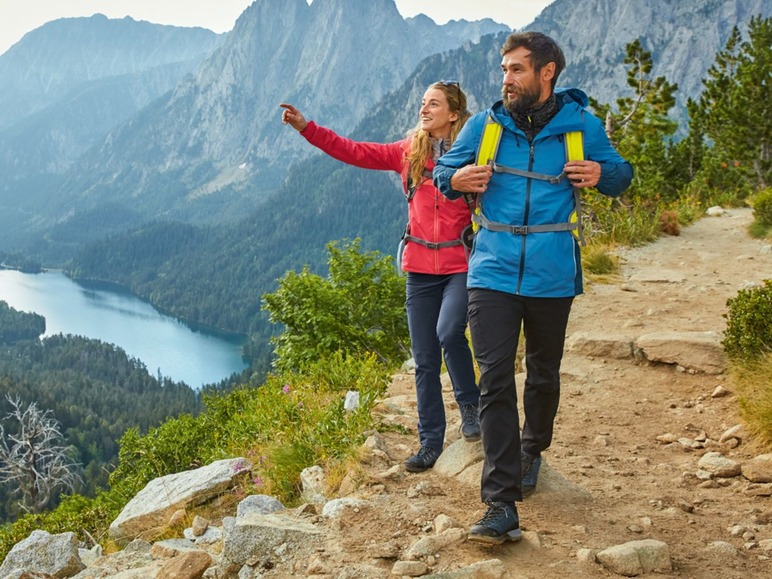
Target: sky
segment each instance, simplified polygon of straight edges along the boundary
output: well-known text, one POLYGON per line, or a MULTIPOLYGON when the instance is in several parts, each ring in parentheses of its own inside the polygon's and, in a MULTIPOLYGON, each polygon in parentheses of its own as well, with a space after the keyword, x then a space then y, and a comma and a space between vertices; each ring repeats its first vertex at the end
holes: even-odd
MULTIPOLYGON (((253 0, 0 0, 0 55, 17 42, 28 32, 52 20, 60 18, 90 16, 98 12, 110 18, 122 18, 126 16, 155 23, 182 26, 199 26, 219 33, 230 31, 236 20, 253 0)), ((466 19, 470 21, 489 18, 515 29, 530 24, 540 11, 554 0, 394 0, 403 17, 414 16, 419 13, 425 14, 441 25, 450 20, 466 19)))

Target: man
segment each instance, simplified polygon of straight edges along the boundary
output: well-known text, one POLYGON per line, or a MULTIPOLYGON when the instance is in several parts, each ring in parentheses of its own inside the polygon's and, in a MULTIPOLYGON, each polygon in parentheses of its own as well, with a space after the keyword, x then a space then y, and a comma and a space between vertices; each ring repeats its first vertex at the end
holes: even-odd
POLYGON ((559 370, 563 353, 565 332, 573 298, 582 292, 578 208, 578 188, 596 187, 603 195, 618 196, 631 184, 633 169, 612 147, 599 120, 585 109, 588 99, 580 89, 555 90, 555 84, 566 63, 560 47, 550 38, 534 31, 509 35, 502 48, 503 100, 468 121, 452 147, 439 161, 433 172, 435 186, 450 199, 475 194, 479 213, 475 217, 478 229, 468 267, 469 321, 474 354, 480 369, 480 414, 484 457, 480 496, 488 507, 485 515, 470 528, 469 539, 489 543, 500 543, 521 538, 516 502, 534 491, 541 463, 541 453, 550 446, 560 390, 559 370), (527 374, 524 390, 524 419, 521 442, 514 375, 515 359, 521 326, 524 330, 527 374), (492 120, 503 128, 496 153, 476 166, 475 162, 485 125, 492 120), (584 155, 578 160, 568 160, 566 141, 580 130, 584 155))

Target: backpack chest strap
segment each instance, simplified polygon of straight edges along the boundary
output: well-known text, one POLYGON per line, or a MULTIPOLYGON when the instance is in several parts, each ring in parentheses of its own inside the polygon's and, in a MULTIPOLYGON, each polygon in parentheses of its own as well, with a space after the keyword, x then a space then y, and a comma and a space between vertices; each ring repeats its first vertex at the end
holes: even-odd
POLYGON ((507 232, 516 235, 525 235, 533 233, 572 231, 578 230, 578 223, 567 223, 528 225, 514 225, 490 221, 481 213, 477 213, 472 216, 472 221, 476 224, 490 231, 499 232, 507 232))
POLYGON ((522 170, 505 166, 498 163, 494 162, 492 166, 494 172, 513 174, 514 175, 540 180, 547 181, 552 184, 557 184, 565 177, 565 173, 563 172, 556 176, 538 173, 530 171, 522 170))

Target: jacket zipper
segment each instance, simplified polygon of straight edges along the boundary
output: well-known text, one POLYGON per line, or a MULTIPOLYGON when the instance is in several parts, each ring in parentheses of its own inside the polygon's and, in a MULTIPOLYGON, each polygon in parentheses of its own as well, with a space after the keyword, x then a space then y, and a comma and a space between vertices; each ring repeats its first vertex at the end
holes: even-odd
MULTIPOLYGON (((526 255, 526 235, 521 235, 521 250, 518 280, 516 291, 516 295, 520 295, 523 280, 526 255)), ((526 194, 523 225, 527 226, 529 221, 530 197, 532 180, 529 176, 526 183, 526 194)), ((533 172, 534 156, 534 147, 533 143, 529 143, 529 159, 528 170, 533 172)))

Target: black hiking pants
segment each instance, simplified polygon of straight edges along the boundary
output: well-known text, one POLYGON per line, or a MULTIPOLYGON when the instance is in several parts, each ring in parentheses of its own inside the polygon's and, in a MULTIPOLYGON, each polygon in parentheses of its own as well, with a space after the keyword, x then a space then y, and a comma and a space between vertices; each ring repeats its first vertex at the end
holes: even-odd
POLYGON ((515 364, 521 326, 525 337, 525 362, 527 374, 523 394, 524 422, 522 436, 522 450, 535 456, 550 447, 560 394, 560 368, 563 352, 566 328, 573 298, 543 298, 525 297, 492 290, 472 288, 469 292, 469 321, 474 355, 480 370, 480 416, 484 457, 481 485, 482 502, 491 500, 510 503, 522 500, 521 483, 521 441, 515 379, 515 364))

